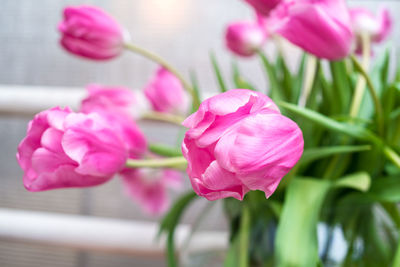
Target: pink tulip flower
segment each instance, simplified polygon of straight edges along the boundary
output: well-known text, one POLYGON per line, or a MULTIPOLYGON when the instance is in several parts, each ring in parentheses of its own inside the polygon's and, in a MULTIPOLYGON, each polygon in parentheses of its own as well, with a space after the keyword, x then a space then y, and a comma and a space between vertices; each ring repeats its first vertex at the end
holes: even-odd
POLYGON ((121 175, 124 187, 126 193, 131 199, 139 204, 145 213, 154 216, 163 214, 169 207, 170 203, 170 199, 168 195, 168 188, 179 189, 182 187, 182 176, 180 172, 168 169, 161 170, 140 168, 142 169, 125 169, 119 174, 121 175))
POLYGON ((362 34, 366 34, 370 37, 371 41, 377 43, 381 42, 386 39, 389 34, 391 30, 392 24, 392 20, 389 13, 388 9, 381 9, 376 16, 368 10, 364 8, 354 8, 350 9, 350 13, 351 19, 353 26, 354 31, 357 37, 357 47, 360 46, 359 42, 362 34))
POLYGON ((144 88, 144 93, 146 97, 149 101, 155 111, 165 113, 179 114, 184 114, 188 111, 189 105, 189 99, 187 94, 178 78, 161 66, 157 71, 155 75, 148 85, 144 88))
POLYGON ((18 146, 17 160, 24 172, 24 186, 30 191, 40 191, 59 188, 92 186, 104 183, 124 167, 128 154, 124 144, 120 138, 109 125, 108 121, 96 113, 87 114, 79 113, 74 113, 68 108, 63 109, 55 108, 38 113, 29 124, 26 136, 18 146))
POLYGON ((79 6, 77 7, 68 7, 64 9, 64 20, 59 24, 58 28, 62 36, 60 43, 67 51, 76 55, 95 60, 105 60, 113 58, 119 55, 124 50, 124 35, 121 26, 110 16, 102 10, 96 7, 86 6, 79 6))
POLYGON ((89 94, 82 102, 80 111, 84 113, 97 112, 105 112, 113 114, 117 114, 129 117, 133 117, 136 101, 135 97, 133 93, 130 89, 123 87, 105 87, 95 84, 87 85, 87 89, 89 94))
POLYGON ((87 114, 95 112, 101 114, 102 117, 107 119, 109 126, 113 128, 115 133, 119 135, 129 152, 129 158, 139 158, 147 152, 147 142, 145 136, 134 121, 133 113, 135 98, 132 91, 123 87, 113 88, 108 88, 95 85, 91 85, 87 87, 90 95, 82 101, 80 112, 87 114))
POLYGON ((244 0, 247 2, 252 6, 254 7, 257 12, 265 16, 269 15, 269 14, 276 6, 282 2, 282 0, 244 0))
POLYGON ((211 200, 232 197, 241 200, 249 190, 263 190, 267 198, 274 192, 280 181, 298 161, 303 151, 303 135, 297 124, 281 114, 278 108, 271 99, 260 93, 243 89, 235 89, 210 98, 202 102, 198 111, 188 117, 182 124, 190 129, 186 132, 182 147, 182 152, 188 163, 187 171, 194 190, 197 194, 211 200))
POLYGON ((306 51, 320 58, 324 58, 330 60, 339 60, 347 56, 351 51, 353 40, 353 33, 351 24, 349 11, 344 0, 290 0, 292 1, 282 3, 272 12, 270 17, 267 21, 267 28, 273 32, 282 36, 294 44, 300 47, 306 51))
POLYGON ((263 45, 266 39, 266 33, 261 25, 257 23, 253 22, 236 22, 228 25, 226 32, 225 37, 226 46, 234 53, 240 56, 247 57, 254 55, 263 45))

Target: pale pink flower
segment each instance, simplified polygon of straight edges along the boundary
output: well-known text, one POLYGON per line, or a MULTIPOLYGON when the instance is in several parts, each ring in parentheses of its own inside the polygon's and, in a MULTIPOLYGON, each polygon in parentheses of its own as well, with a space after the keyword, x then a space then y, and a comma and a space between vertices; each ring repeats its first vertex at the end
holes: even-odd
POLYGON ((351 51, 354 37, 353 34, 349 11, 344 0, 292 0, 287 2, 283 2, 271 13, 270 17, 265 20, 266 26, 270 32, 279 34, 294 44, 317 57, 332 60, 338 60, 347 56, 351 51))
POLYGON ((243 89, 235 89, 210 98, 202 102, 198 111, 187 118, 182 124, 190 129, 186 132, 182 147, 183 156, 188 160, 188 167, 187 171, 194 190, 197 194, 211 200, 229 197, 233 197, 242 200, 245 194, 250 190, 263 190, 267 198, 274 192, 280 181, 298 161, 303 151, 303 137, 300 128, 292 121, 281 114, 278 108, 271 99, 260 93, 243 89))
POLYGON ((96 113, 85 114, 81 113, 74 113, 68 108, 63 109, 55 108, 38 113, 29 124, 26 137, 21 142, 18 147, 17 160, 24 172, 24 185, 30 191, 39 191, 59 188, 92 186, 104 183, 124 167, 128 153, 122 140, 109 125, 108 121, 96 113))
POLYGON ((180 189, 182 185, 182 175, 180 172, 168 169, 159 170, 155 169, 148 169, 143 168, 139 169, 125 169, 120 173, 123 183, 125 192, 133 201, 138 203, 145 213, 155 216, 163 214, 170 207, 170 199, 168 193, 168 189, 180 189))
POLYGON ((261 25, 255 22, 244 22, 236 22, 229 25, 226 30, 225 38, 226 46, 233 52, 238 55, 246 57, 254 55, 259 49, 261 49, 266 39, 266 33, 261 25))
POLYGON ((354 8, 350 9, 350 13, 353 29, 357 37, 357 42, 356 47, 360 49, 361 43, 361 35, 366 34, 370 38, 372 42, 377 43, 381 42, 386 39, 390 32, 392 27, 392 20, 389 13, 388 9, 380 9, 377 15, 375 15, 367 9, 359 7, 361 8, 354 8))
POLYGON ((177 114, 184 114, 188 111, 189 105, 189 99, 187 94, 178 78, 166 69, 162 67, 160 67, 153 78, 145 88, 144 93, 147 98, 155 111, 159 112, 177 114))
POLYGON ((96 7, 88 6, 79 6, 75 7, 66 7, 64 10, 64 20, 59 24, 58 28, 62 36, 60 44, 68 51, 76 55, 95 60, 105 60, 113 58, 119 55, 124 49, 124 35, 121 26, 110 16, 102 10, 96 7))
POLYGON ((275 7, 283 1, 284 0, 244 0, 248 3, 252 6, 253 6, 256 11, 261 14, 265 16, 269 14, 275 7))

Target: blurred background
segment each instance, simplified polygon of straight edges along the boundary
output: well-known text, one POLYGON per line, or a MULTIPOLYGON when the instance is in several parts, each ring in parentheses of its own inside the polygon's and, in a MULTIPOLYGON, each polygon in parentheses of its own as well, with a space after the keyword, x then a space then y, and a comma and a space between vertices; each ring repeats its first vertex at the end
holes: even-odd
MULTIPOLYGON (((252 10, 240 0, 87 0, 0 0, 0 85, 55 86, 82 88, 89 83, 126 86, 140 91, 151 77, 157 66, 136 55, 127 53, 112 61, 97 63, 72 56, 61 49, 58 44, 58 34, 56 30, 64 6, 69 5, 89 4, 101 7, 114 16, 131 34, 133 43, 153 51, 165 58, 187 75, 193 69, 196 73, 202 90, 209 93, 218 91, 210 63, 209 52, 214 51, 226 75, 230 75, 231 65, 233 58, 225 49, 223 36, 225 24, 235 20, 252 19, 252 10)), ((138 207, 122 194, 120 182, 116 179, 102 186, 89 189, 74 189, 37 193, 28 193, 22 185, 22 173, 15 159, 16 147, 25 134, 28 117, 2 116, 0 118, 0 208, 5 208, 98 216, 112 218, 156 221, 158 218, 149 218, 143 215, 138 207)), ((3 240, 0 239, 0 267, 39 266, 65 267, 114 266, 164 266, 163 258, 132 257, 128 255, 116 255, 84 252, 71 249, 63 249, 3 240)), ((379 1, 349 1, 350 6, 367 6, 373 11, 382 5, 389 6, 396 23, 388 45, 398 50, 400 43, 400 35, 397 15, 400 10, 400 1, 379 1)), ((260 64, 256 58, 239 61, 242 73, 256 84, 258 88, 267 88, 260 64)), ((144 130, 150 141, 174 144, 178 128, 163 128, 163 135, 159 134, 159 126, 155 124, 146 124, 144 130)), ((222 230, 227 228, 219 207, 215 206, 201 228, 222 230)), ((206 202, 199 201, 185 217, 184 222, 191 223, 195 220, 195 215, 206 202)), ((295 51, 288 49, 286 56, 292 66, 296 63, 295 51)), ((273 45, 267 45, 266 51, 271 57, 275 52, 273 45)))

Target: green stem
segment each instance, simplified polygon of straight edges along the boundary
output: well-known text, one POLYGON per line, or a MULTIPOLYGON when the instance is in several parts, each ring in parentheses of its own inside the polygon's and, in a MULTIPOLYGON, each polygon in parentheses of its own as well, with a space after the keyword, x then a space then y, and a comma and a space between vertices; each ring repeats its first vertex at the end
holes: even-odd
MULTIPOLYGON (((395 254, 395 255, 392 267, 396 267, 400 266, 400 241, 399 241, 395 254)), ((399 230, 399 234, 400 236, 400 232, 399 230)))
POLYGON ((239 247, 240 245, 239 258, 239 267, 248 267, 249 265, 249 243, 250 221, 250 213, 249 208, 246 203, 244 203, 243 208, 240 224, 240 231, 239 235, 240 241, 239 247))
POLYGON ((126 163, 126 167, 131 168, 140 168, 144 167, 149 168, 170 168, 183 169, 186 167, 187 163, 186 159, 183 157, 169 157, 171 158, 151 159, 140 160, 132 159, 128 159, 126 163))
MULTIPOLYGON (((350 110, 350 116, 353 117, 357 117, 361 105, 365 90, 366 82, 365 77, 364 79, 363 75, 359 75, 357 80, 356 87, 354 93, 350 110)), ((371 48, 370 43, 371 45, 370 39, 368 34, 363 34, 361 35, 362 45, 362 57, 363 55, 362 65, 365 70, 368 70, 370 61, 371 48)))
POLYGON ((192 87, 185 79, 178 70, 171 65, 165 60, 157 55, 147 50, 130 43, 125 43, 124 45, 126 49, 127 49, 133 52, 141 55, 150 60, 159 64, 165 68, 177 77, 180 81, 182 85, 188 93, 192 96, 192 101, 197 108, 200 104, 200 100, 192 87))
POLYGON ((182 156, 182 152, 180 148, 177 148, 163 144, 155 143, 148 145, 148 150, 158 155, 166 157, 177 157, 182 156))
POLYGON ((305 75, 300 97, 299 98, 298 105, 301 107, 305 107, 306 105, 307 100, 309 96, 314 82, 317 68, 317 59, 315 56, 309 55, 307 57, 305 75))
POLYGON ((172 114, 168 114, 159 112, 152 112, 150 113, 144 114, 142 117, 142 119, 147 120, 152 120, 165 122, 170 123, 177 125, 182 126, 182 121, 183 123, 184 118, 180 116, 172 114))
POLYGON ((376 92, 376 90, 369 76, 363 67, 358 61, 355 57, 356 56, 352 55, 351 59, 358 72, 363 75, 365 79, 367 84, 367 88, 368 88, 373 100, 376 112, 377 119, 377 123, 378 131, 381 136, 383 136, 384 126, 384 124, 383 109, 379 100, 379 98, 376 92))

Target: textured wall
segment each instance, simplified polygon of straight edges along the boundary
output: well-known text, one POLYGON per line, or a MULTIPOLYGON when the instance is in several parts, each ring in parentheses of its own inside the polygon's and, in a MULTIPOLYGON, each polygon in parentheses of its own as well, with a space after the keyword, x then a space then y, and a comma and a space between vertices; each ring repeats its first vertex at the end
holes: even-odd
MULTIPOLYGON (((58 45, 57 23, 60 19, 62 7, 68 4, 94 4, 102 7, 115 16, 131 32, 133 41, 162 55, 185 73, 192 69, 197 71, 202 89, 209 91, 217 91, 209 63, 208 54, 210 50, 216 51, 226 73, 230 71, 231 56, 224 49, 222 37, 225 23, 236 19, 251 18, 253 12, 238 0, 80 0, 1 0, 0 9, 0 84, 46 85, 53 86, 72 86, 81 87, 93 82, 114 85, 123 85, 137 89, 141 89, 157 66, 135 55, 127 54, 113 61, 98 64, 76 58, 65 53, 58 45)), ((0 207, 95 215, 108 217, 145 219, 136 206, 120 193, 120 183, 116 180, 106 185, 91 189, 81 190, 62 190, 35 194, 26 192, 21 183, 22 174, 15 161, 16 146, 25 134, 27 119, 0 118, 0 207)), ((0 241, 0 267, 39 266, 145 266, 162 266, 161 260, 135 259, 128 257, 91 254, 77 251, 58 249, 0 241)), ((242 60, 240 65, 246 76, 255 80, 260 89, 267 87, 257 59, 242 60)), ((375 10, 382 3, 391 7, 392 13, 397 15, 400 10, 400 1, 350 1, 351 5, 366 5, 375 10)), ((205 223, 208 228, 223 229, 224 222, 218 214, 220 208, 217 207, 205 223)), ((400 26, 397 26, 392 35, 393 48, 399 48, 400 26)), ((163 129, 165 141, 173 142, 173 137, 177 129, 163 129)), ((154 139, 158 138, 159 127, 150 125, 145 130, 154 139)), ((192 222, 196 209, 195 207, 185 221, 192 222)), ((270 44, 266 49, 270 55, 274 55, 274 49, 270 44)), ((289 54, 292 65, 295 60, 289 54)))

